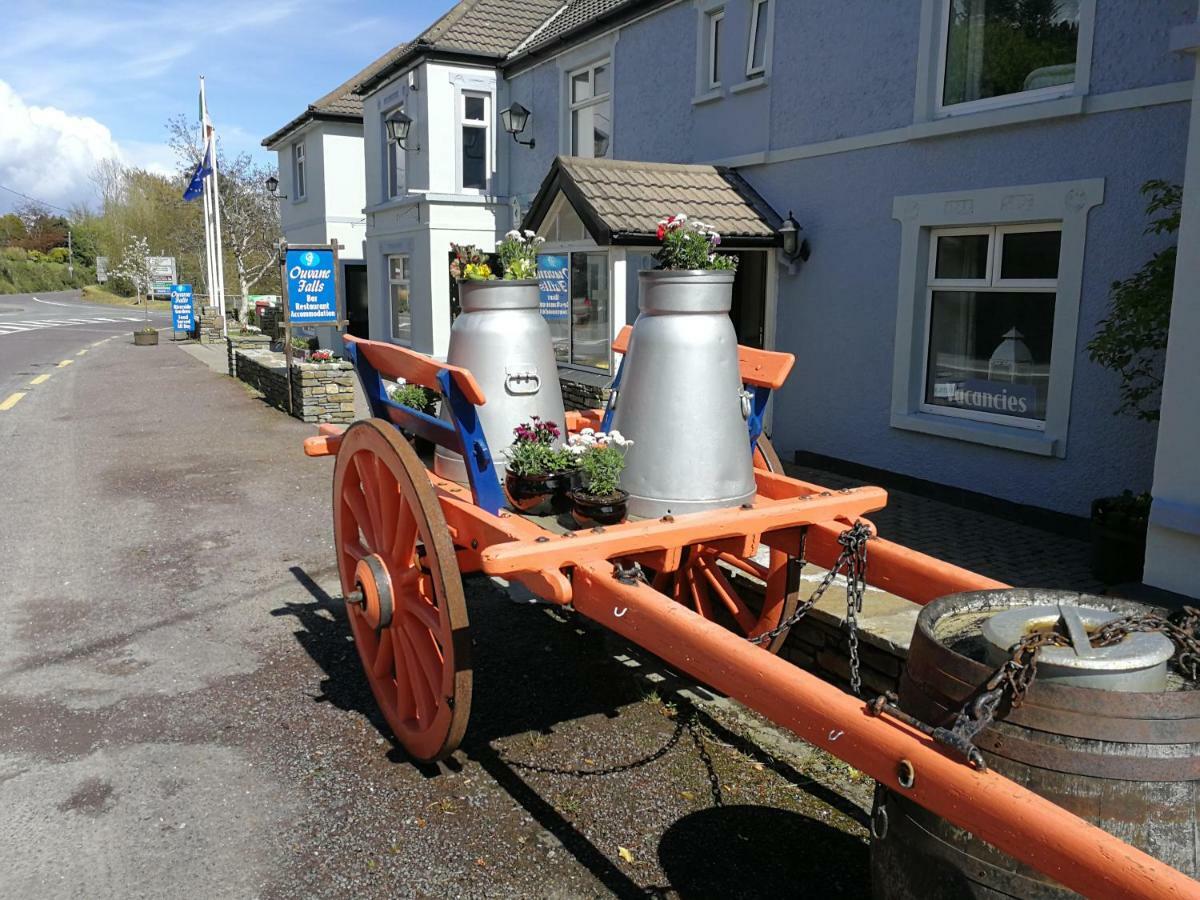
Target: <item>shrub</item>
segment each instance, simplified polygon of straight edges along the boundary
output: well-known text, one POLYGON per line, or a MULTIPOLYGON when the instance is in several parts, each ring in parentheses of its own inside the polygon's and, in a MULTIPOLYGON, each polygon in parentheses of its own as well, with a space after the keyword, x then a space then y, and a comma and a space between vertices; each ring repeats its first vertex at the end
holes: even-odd
POLYGON ((396 403, 431 414, 440 396, 438 393, 418 384, 406 383, 393 388, 389 397, 396 403))
POLYGON ((738 260, 737 256, 717 254, 716 249, 720 244, 720 235, 711 226, 687 217, 683 212, 658 221, 657 236, 662 245, 655 257, 662 269, 673 270, 736 270, 738 260))
POLYGON ((574 468, 574 458, 562 448, 553 446, 561 434, 557 423, 533 416, 528 422, 522 423, 514 429, 515 441, 504 452, 508 462, 508 471, 518 476, 544 476, 574 468))
POLYGON ((585 492, 595 497, 609 497, 615 495, 619 488, 620 477, 625 465, 625 454, 633 442, 614 430, 606 434, 588 428, 571 437, 566 452, 573 457, 576 465, 583 476, 585 492))

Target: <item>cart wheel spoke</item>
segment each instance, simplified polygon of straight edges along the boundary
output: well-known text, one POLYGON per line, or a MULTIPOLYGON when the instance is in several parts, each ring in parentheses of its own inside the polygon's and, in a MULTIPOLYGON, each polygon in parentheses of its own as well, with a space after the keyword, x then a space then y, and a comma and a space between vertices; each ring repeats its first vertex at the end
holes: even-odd
POLYGON ((442 509, 421 460, 389 423, 374 419, 358 422, 345 432, 337 456, 334 477, 335 543, 344 593, 348 595, 361 585, 367 607, 348 606, 348 618, 368 682, 393 733, 412 757, 429 761, 445 758, 459 745, 469 716, 472 673, 465 654, 470 642, 451 638, 469 627, 459 570, 442 509))
POLYGON ((712 589, 727 609, 734 617, 744 633, 749 634, 756 627, 758 620, 715 562, 709 562, 702 570, 712 589))

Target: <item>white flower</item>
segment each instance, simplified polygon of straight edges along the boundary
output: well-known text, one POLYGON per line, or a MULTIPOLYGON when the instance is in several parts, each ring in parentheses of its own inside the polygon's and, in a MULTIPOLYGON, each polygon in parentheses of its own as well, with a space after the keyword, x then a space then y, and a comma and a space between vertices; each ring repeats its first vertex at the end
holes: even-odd
POLYGON ((508 231, 505 235, 505 240, 521 239, 521 235, 520 231, 515 229, 508 231))
POLYGON ((592 436, 596 434, 595 430, 589 427, 583 429, 579 432, 579 436, 584 437, 588 436, 592 436))
POLYGON ((535 236, 532 240, 533 246, 538 246, 545 243, 546 239, 541 236, 535 236))
POLYGON ((688 218, 685 213, 680 212, 675 215, 674 220, 675 223, 681 225, 687 222, 688 218))
POLYGON ((526 239, 531 239, 535 237, 535 232, 528 229, 524 231, 524 235, 526 239))
POLYGON ((618 447, 623 447, 627 445, 627 440, 618 430, 612 430, 608 436, 610 441, 618 447))

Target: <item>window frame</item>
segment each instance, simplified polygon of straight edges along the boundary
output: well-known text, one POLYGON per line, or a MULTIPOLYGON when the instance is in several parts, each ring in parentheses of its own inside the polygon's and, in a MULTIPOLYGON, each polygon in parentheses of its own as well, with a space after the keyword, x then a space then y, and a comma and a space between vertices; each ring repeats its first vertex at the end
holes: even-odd
POLYGON ((890 426, 896 429, 1047 457, 1066 457, 1073 381, 1079 363, 1076 354, 1083 289, 1083 272, 1090 210, 1104 201, 1105 179, 1089 179, 894 197, 892 215, 900 224, 899 268, 891 397, 890 426), (986 422, 945 415, 941 407, 936 415, 921 410, 925 389, 924 377, 927 358, 928 307, 930 235, 933 230, 959 227, 976 234, 987 226, 1026 225, 1039 222, 1061 222, 1060 254, 1051 343, 1050 374, 1043 431, 1014 426, 1010 423, 986 422))
MULTIPOLYGON (((578 111, 606 103, 608 104, 610 130, 606 156, 596 157, 593 153, 584 158, 598 158, 613 159, 614 138, 612 125, 613 119, 613 71, 611 55, 567 71, 566 76, 567 124, 566 130, 568 147, 571 156, 581 156, 574 145, 573 136, 576 130, 574 123, 575 115, 578 111), (574 78, 584 72, 588 73, 592 96, 583 101, 575 101, 572 88, 574 78), (597 96, 595 89, 595 71, 599 68, 607 68, 609 75, 609 89, 605 94, 597 96)), ((591 142, 594 151, 594 136, 591 142)))
POLYGON ((463 194, 482 195, 490 193, 493 185, 495 164, 494 151, 492 144, 492 120, 493 95, 490 91, 473 89, 462 89, 457 92, 456 131, 456 146, 458 155, 456 163, 458 191, 463 194), (466 148, 463 138, 463 128, 471 128, 483 132, 484 150, 484 187, 466 187, 465 182, 465 154, 466 148), (483 119, 468 119, 466 115, 467 99, 482 99, 484 103, 483 119))
MULTIPOLYGON (((1046 420, 1012 416, 978 410, 961 409, 929 403, 926 398, 929 372, 929 357, 932 340, 932 326, 933 296, 936 291, 952 291, 978 293, 1010 293, 1053 294, 1057 305, 1059 279, 1002 279, 1000 275, 1002 256, 1003 235, 1009 233, 1062 232, 1062 221, 1044 221, 1029 223, 937 227, 928 229, 929 246, 924 318, 921 380, 922 390, 918 409, 922 413, 996 424, 1042 432, 1046 431, 1046 420), (936 271, 938 242, 943 236, 988 235, 988 244, 984 278, 937 278, 936 271)), ((1052 325, 1051 346, 1052 358, 1055 336, 1052 325)), ((1047 385, 1047 418, 1050 389, 1047 385)), ((1062 253, 1060 240, 1060 271, 1062 253)), ((1053 378, 1052 366, 1048 378, 1053 378)))
POLYGON ((305 141, 301 140, 292 143, 293 203, 307 198, 307 173, 305 141))
POLYGON ((705 69, 702 80, 702 87, 707 91, 719 90, 723 85, 720 75, 720 36, 725 16, 725 7, 717 7, 704 11, 705 63, 705 69))
POLYGON ((752 0, 750 7, 750 15, 745 75, 747 79, 765 78, 770 67, 773 13, 772 0, 752 0), (763 21, 766 27, 766 33, 764 37, 763 56, 761 65, 756 66, 754 62, 754 51, 758 33, 759 11, 765 7, 766 13, 763 21))
POLYGON ((412 278, 411 267, 411 253, 385 253, 384 257, 388 291, 387 295, 389 327, 388 332, 390 340, 408 346, 412 346, 412 316, 411 293, 412 278), (409 335, 407 340, 397 335, 396 330, 397 319, 394 308, 393 289, 395 285, 406 285, 409 289, 409 335), (397 279, 393 277, 393 271, 392 262, 395 258, 404 260, 402 267, 405 278, 397 279))

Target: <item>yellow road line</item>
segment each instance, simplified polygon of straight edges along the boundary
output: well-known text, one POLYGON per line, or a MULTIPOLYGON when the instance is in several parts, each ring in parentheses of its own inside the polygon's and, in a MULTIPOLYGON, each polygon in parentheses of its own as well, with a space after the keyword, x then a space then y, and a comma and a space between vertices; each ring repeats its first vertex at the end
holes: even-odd
POLYGON ((68 359, 66 360, 60 361, 57 365, 58 368, 63 368, 73 363, 74 360, 68 359))
POLYGON ((0 411, 6 411, 12 409, 26 394, 26 392, 15 392, 0 403, 0 411))
POLYGON ((79 350, 76 355, 79 356, 86 354, 88 351, 87 347, 83 349, 79 350))
POLYGON ((105 342, 104 340, 100 340, 91 344, 92 347, 96 347, 101 345, 101 344, 105 342))
POLYGON ((43 383, 51 377, 51 373, 44 373, 33 378, 29 383, 31 385, 38 385, 43 383))

